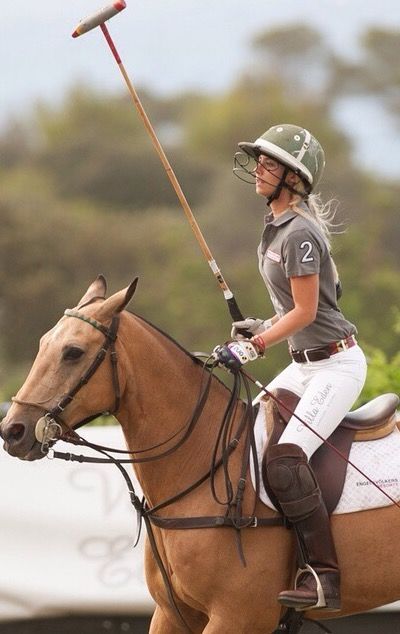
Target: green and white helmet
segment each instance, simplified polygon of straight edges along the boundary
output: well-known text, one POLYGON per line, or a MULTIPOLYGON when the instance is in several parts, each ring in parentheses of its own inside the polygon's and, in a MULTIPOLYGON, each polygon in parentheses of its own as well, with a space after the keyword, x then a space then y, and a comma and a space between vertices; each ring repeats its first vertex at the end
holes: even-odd
POLYGON ((275 159, 300 176, 307 186, 309 192, 313 190, 321 178, 325 164, 325 156, 323 148, 317 139, 306 129, 295 125, 287 124, 280 124, 270 128, 253 143, 247 142, 242 142, 238 144, 243 151, 257 160, 261 153, 275 159))

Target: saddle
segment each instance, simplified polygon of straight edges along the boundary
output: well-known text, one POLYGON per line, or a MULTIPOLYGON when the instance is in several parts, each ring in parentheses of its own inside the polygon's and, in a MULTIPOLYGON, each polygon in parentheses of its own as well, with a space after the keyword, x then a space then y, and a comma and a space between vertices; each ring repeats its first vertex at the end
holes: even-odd
MULTIPOLYGON (((357 409, 347 414, 340 424, 327 440, 348 459, 352 443, 356 441, 373 441, 384 437, 390 434, 397 425, 400 429, 400 417, 396 410, 400 400, 396 394, 388 393, 379 396, 357 409)), ((318 482, 329 514, 333 512, 337 505, 342 493, 346 476, 347 462, 326 444, 322 444, 311 458, 310 462, 318 482)), ((273 393, 281 403, 278 403, 271 398, 265 398, 271 410, 271 415, 267 417, 267 426, 268 442, 272 444, 277 443, 300 399, 296 394, 284 389, 278 389, 273 393)), ((268 483, 266 478, 265 457, 264 452, 262 471, 265 488, 269 491, 268 483)))

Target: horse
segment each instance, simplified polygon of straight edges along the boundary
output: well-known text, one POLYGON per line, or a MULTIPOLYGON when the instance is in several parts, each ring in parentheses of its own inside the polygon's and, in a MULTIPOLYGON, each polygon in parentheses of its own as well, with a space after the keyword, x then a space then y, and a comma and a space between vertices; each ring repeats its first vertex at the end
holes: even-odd
MULTIPOLYGON (((67 310, 55 326, 42 337, 37 355, 25 382, 20 389, 0 427, 5 449, 11 455, 27 461, 41 459, 44 454, 35 432, 39 420, 50 411, 65 435, 101 412, 113 412, 123 430, 129 456, 135 458, 134 469, 145 499, 147 509, 158 509, 145 549, 145 572, 147 585, 156 605, 151 621, 149 634, 267 634, 275 631, 282 616, 276 596, 294 580, 294 542, 291 531, 279 521, 279 513, 261 503, 253 486, 243 485, 243 457, 246 447, 246 434, 240 434, 247 399, 240 398, 232 405, 232 392, 221 379, 204 369, 204 365, 170 337, 145 320, 126 309, 135 291, 136 282, 106 298, 106 282, 100 275, 89 287, 75 309, 67 310), (265 522, 232 523, 220 521, 228 505, 227 474, 232 489, 242 491, 241 517, 258 517, 265 522), (231 412, 226 449, 229 453, 228 465, 221 458, 222 450, 215 455, 219 424, 231 404, 231 412), (190 524, 190 518, 217 518, 212 527, 202 524, 190 524), (187 519, 187 525, 177 525, 176 517, 187 519)), ((342 607, 340 612, 327 614, 317 609, 306 614, 311 619, 335 618, 362 612, 396 601, 400 598, 400 551, 396 548, 400 532, 400 509, 393 504, 383 508, 332 516, 332 528, 342 575, 342 607)))

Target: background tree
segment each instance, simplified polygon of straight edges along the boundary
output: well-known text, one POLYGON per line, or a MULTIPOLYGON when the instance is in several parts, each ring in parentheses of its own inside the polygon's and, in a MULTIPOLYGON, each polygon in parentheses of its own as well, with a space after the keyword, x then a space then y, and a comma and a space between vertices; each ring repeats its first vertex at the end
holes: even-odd
MULTIPOLYGON (((128 284, 136 274, 141 280, 133 309, 167 331, 189 349, 210 351, 216 344, 229 338, 230 318, 220 292, 208 268, 150 142, 127 97, 118 95, 105 98, 86 88, 76 88, 57 109, 43 104, 22 121, 10 121, 0 135, 0 397, 8 399, 22 380, 36 350, 38 339, 62 314, 65 307, 74 305, 90 282, 100 272, 107 276, 111 292, 128 284)), ((372 96, 395 110, 398 76, 393 62, 399 35, 389 30, 384 48, 385 31, 372 30, 362 35, 364 55, 358 63, 336 57, 318 32, 299 24, 258 34, 251 43, 256 61, 228 91, 215 95, 186 94, 166 99, 139 91, 206 238, 245 315, 271 315, 272 308, 257 270, 256 253, 265 207, 252 188, 232 176, 232 160, 238 141, 254 139, 272 123, 299 123, 311 129, 325 147, 328 162, 320 193, 326 201, 336 197, 338 230, 347 230, 332 241, 344 288, 342 306, 347 316, 358 325, 360 342, 370 351, 371 371, 363 399, 388 388, 395 390, 399 350, 398 313, 400 302, 398 185, 361 169, 354 160, 352 142, 338 126, 334 112, 339 99, 372 96)), ((265 382, 288 362, 285 343, 268 350, 267 360, 257 362, 254 371, 265 382)))

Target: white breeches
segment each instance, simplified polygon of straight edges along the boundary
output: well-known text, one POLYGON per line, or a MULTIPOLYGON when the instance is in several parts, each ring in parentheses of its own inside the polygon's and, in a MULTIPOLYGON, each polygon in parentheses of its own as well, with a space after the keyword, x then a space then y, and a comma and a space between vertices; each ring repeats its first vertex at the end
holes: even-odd
MULTIPOLYGON (((350 409, 358 397, 362 389, 366 378, 367 366, 364 354, 360 347, 357 345, 349 349, 338 353, 325 360, 300 364, 293 362, 278 375, 266 388, 270 391, 277 388, 283 388, 289 390, 299 396, 300 400, 295 410, 296 415, 314 429, 325 439, 329 437, 350 409)), ((293 415, 289 421, 278 443, 292 443, 300 446, 309 459, 323 441, 297 419, 293 415)))

